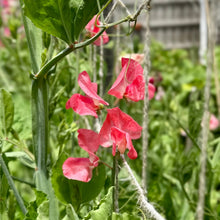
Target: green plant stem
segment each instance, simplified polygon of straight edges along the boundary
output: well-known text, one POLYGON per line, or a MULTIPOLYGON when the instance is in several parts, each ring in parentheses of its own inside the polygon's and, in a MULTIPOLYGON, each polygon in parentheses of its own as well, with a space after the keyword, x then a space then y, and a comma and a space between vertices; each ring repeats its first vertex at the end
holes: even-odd
POLYGON ((30 182, 24 180, 14 176, 12 176, 12 179, 18 181, 18 182, 26 184, 32 187, 35 187, 35 184, 34 183, 30 183, 30 182))
POLYGON ((8 181, 9 186, 10 186, 13 191, 17 201, 20 207, 23 214, 25 215, 27 212, 27 210, 21 197, 15 186, 15 185, 7 167, 1 154, 0 155, 0 163, 3 171, 8 181))
POLYGON ((113 212, 119 213, 117 212, 119 212, 118 197, 119 191, 118 176, 119 170, 118 165, 118 161, 120 157, 120 152, 116 152, 116 154, 113 158, 113 162, 112 177, 112 186, 114 186, 113 191, 112 200, 113 198, 113 212))
POLYGON ((45 76, 52 67, 58 63, 58 62, 69 54, 77 49, 88 46, 90 44, 94 42, 106 29, 105 27, 93 37, 85 41, 80 43, 72 44, 67 48, 62 51, 45 64, 34 76, 35 79, 40 78, 45 76))
POLYGON ((48 89, 47 80, 43 78, 38 80, 33 80, 32 87, 32 130, 33 136, 34 152, 36 160, 37 168, 38 170, 43 171, 46 177, 47 175, 47 170, 46 163, 47 159, 48 139, 49 132, 48 117, 48 89))

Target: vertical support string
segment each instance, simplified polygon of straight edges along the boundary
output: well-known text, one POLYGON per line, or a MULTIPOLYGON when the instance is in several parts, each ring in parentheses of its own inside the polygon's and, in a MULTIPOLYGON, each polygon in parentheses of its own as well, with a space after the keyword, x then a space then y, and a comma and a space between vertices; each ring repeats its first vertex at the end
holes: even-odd
POLYGON ((146 33, 145 38, 144 57, 144 76, 146 84, 145 85, 145 95, 143 113, 143 130, 142 135, 143 133, 142 144, 142 186, 144 191, 146 192, 147 190, 147 160, 148 140, 148 135, 149 137, 148 130, 148 116, 149 102, 148 95, 149 97, 148 90, 148 77, 150 70, 151 66, 150 57, 150 29, 149 25, 150 13, 150 3, 151 1, 149 0, 146 6, 148 7, 148 9, 146 13, 146 33))

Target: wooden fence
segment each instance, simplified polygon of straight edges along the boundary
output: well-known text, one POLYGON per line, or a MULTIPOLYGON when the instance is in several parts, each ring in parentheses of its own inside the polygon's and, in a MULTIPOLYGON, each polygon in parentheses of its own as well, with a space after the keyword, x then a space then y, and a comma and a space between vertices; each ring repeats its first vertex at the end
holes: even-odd
MULTIPOLYGON (((200 9, 199 0, 152 0, 151 18, 150 23, 152 37, 162 43, 167 49, 180 48, 190 48, 199 46, 199 29, 200 9)), ((140 30, 140 34, 142 38, 144 37, 145 21, 145 17, 143 13, 138 17, 138 22, 142 27, 140 30)), ((134 10, 134 2, 137 2, 137 5, 143 1, 128 0, 124 0, 124 2, 132 13, 134 10)), ((220 36, 218 35, 217 40, 220 44, 220 36)), ((220 33, 220 31, 217 32, 220 33)))

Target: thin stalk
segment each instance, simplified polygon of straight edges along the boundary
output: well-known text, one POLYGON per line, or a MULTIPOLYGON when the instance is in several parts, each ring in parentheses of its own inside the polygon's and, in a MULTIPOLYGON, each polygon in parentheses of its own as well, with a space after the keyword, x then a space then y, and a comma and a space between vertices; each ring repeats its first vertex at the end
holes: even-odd
POLYGON ((69 54, 77 49, 82 48, 86 46, 87 46, 95 41, 106 29, 107 28, 104 28, 93 37, 85 41, 80 43, 72 44, 67 48, 62 51, 50 60, 39 70, 37 74, 34 75, 34 78, 40 78, 45 76, 51 68, 55 65, 62 59, 69 54))
MULTIPOLYGON (((145 37, 144 60, 144 68, 145 88, 145 96, 144 100, 143 117, 143 130, 142 135, 143 133, 142 152, 142 186, 144 191, 146 192, 147 190, 147 160, 148 140, 148 121, 149 121, 148 117, 149 101, 148 96, 149 98, 148 89, 148 77, 150 70, 151 66, 150 57, 150 30, 149 23, 150 15, 150 11, 148 10, 146 14, 146 33, 145 37)), ((149 3, 150 5, 150 0, 149 3)))
POLYGON ((214 73, 215 81, 216 95, 216 99, 218 111, 218 118, 220 121, 220 90, 219 75, 219 69, 218 71, 216 60, 214 55, 213 54, 214 62, 214 73))
POLYGON ((204 111, 202 120, 201 145, 200 163, 201 165, 199 176, 199 197, 197 205, 196 214, 196 218, 199 220, 203 220, 204 216, 204 206, 205 202, 206 186, 206 174, 207 152, 208 135, 209 129, 209 104, 210 96, 211 78, 213 70, 213 52, 214 48, 213 35, 213 29, 211 21, 210 13, 209 4, 208 0, 206 0, 206 10, 208 29, 208 42, 207 59, 206 80, 205 88, 204 93, 204 111))
POLYGON ((26 184, 32 187, 36 187, 35 184, 24 180, 14 176, 12 176, 12 179, 18 181, 18 182, 26 184))
POLYGON ((118 202, 119 192, 118 173, 119 173, 118 161, 120 157, 120 152, 116 152, 116 154, 113 158, 113 162, 112 177, 112 185, 114 186, 112 198, 113 198, 113 211, 117 213, 119 213, 119 206, 118 202))
POLYGON ((13 191, 16 199, 20 208, 21 208, 22 213, 25 215, 27 212, 27 210, 21 197, 15 186, 15 185, 7 167, 1 154, 0 155, 0 163, 3 171, 8 181, 8 183, 10 187, 13 191))
POLYGON ((123 164, 127 171, 129 175, 132 185, 134 185, 137 191, 138 198, 138 202, 140 206, 144 212, 149 218, 157 220, 164 220, 164 217, 159 214, 156 210, 153 205, 152 205, 148 202, 144 192, 143 190, 136 179, 130 167, 124 157, 124 155, 121 155, 121 156, 123 163, 123 164))

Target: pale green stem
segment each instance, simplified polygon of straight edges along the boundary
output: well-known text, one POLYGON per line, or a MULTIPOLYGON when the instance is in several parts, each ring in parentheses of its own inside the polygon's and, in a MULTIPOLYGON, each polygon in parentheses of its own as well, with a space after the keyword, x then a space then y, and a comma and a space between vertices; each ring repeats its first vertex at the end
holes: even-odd
POLYGON ((0 155, 0 161, 1 167, 8 181, 8 183, 10 187, 13 191, 16 199, 23 214, 25 215, 27 212, 27 210, 21 197, 19 193, 16 188, 12 178, 7 167, 1 154, 0 155))

